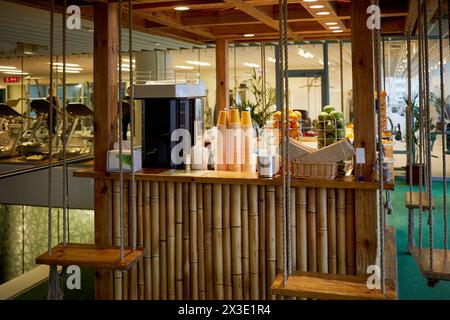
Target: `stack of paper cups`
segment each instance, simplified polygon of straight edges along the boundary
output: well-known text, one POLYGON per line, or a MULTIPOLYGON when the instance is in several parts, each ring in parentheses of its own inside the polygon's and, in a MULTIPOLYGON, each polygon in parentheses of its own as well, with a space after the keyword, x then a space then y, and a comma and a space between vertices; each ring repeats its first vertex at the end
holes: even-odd
POLYGON ((253 158, 252 160, 254 150, 253 131, 251 115, 249 111, 243 111, 241 117, 242 139, 241 147, 242 165, 241 167, 243 172, 254 172, 254 166, 252 166, 253 158))
POLYGON ((228 120, 226 136, 226 157, 227 167, 228 171, 240 172, 242 163, 241 156, 241 151, 242 147, 241 144, 242 138, 240 117, 238 109, 230 109, 228 112, 228 120))
POLYGON ((220 111, 218 119, 217 128, 217 133, 215 151, 215 169, 218 171, 227 171, 226 152, 226 141, 227 117, 228 112, 226 111, 220 111))

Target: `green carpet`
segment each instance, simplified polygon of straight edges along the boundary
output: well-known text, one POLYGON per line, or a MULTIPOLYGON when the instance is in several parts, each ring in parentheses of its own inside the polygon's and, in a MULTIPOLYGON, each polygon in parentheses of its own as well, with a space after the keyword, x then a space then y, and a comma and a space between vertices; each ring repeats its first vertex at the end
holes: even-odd
MULTIPOLYGON (((414 258, 407 253, 408 211, 405 207, 404 193, 409 191, 409 186, 406 185, 404 181, 398 181, 392 198, 394 210, 392 216, 388 217, 387 223, 396 228, 397 244, 399 299, 404 300, 416 299, 425 300, 450 300, 450 282, 440 281, 434 289, 427 286, 427 281, 422 275, 415 262, 414 258)), ((434 242, 436 248, 443 248, 444 244, 443 239, 444 222, 443 215, 443 186, 442 182, 433 182, 433 194, 435 199, 434 222, 434 242)), ((427 220, 427 215, 423 215, 423 231, 424 247, 428 247, 429 243, 429 236, 427 220)), ((416 226, 416 240, 418 239, 419 221, 417 209, 415 216, 416 226)), ((447 184, 448 191, 450 189, 450 184, 447 184)))

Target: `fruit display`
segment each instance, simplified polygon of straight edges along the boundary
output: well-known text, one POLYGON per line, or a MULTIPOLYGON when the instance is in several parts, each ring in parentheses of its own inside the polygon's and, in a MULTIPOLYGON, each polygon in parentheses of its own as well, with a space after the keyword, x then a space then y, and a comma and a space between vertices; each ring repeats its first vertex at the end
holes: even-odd
POLYGON ((317 124, 316 124, 318 135, 318 145, 319 149, 330 145, 346 137, 345 122, 344 115, 342 112, 336 111, 334 107, 330 106, 325 106, 323 112, 319 114, 317 124))
MULTIPOLYGON (((289 110, 289 127, 288 125, 290 139, 291 138, 297 140, 299 140, 301 136, 301 121, 302 117, 300 112, 298 111, 289 110)), ((279 129, 280 129, 280 136, 281 134, 281 130, 282 116, 281 111, 277 111, 274 115, 274 128, 279 129)))

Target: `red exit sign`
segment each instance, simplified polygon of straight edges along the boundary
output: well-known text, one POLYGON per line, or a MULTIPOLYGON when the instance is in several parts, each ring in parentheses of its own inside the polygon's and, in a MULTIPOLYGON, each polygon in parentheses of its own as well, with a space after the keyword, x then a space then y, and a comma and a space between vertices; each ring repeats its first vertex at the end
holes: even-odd
POLYGON ((4 83, 17 83, 21 81, 21 78, 19 77, 4 77, 4 83))

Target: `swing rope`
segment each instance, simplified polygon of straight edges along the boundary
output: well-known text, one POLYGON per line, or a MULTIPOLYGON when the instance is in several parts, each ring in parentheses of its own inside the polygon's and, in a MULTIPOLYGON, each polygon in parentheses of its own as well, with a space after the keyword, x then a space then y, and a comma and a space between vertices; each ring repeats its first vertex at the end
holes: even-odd
POLYGON ((63 65, 62 74, 62 82, 63 96, 62 100, 63 114, 63 128, 62 132, 63 152, 63 176, 62 180, 63 186, 63 197, 62 201, 63 207, 63 243, 65 247, 67 243, 67 228, 66 230, 67 222, 68 198, 68 178, 67 155, 67 108, 66 101, 67 97, 66 84, 66 29, 65 25, 66 21, 66 11, 65 9, 67 5, 66 0, 64 0, 63 3, 64 9, 62 15, 62 61, 63 65))
POLYGON ((440 70, 440 86, 441 108, 442 135, 442 154, 443 162, 442 160, 443 170, 443 206, 444 228, 444 246, 445 252, 447 255, 448 245, 448 232, 447 209, 447 187, 446 183, 447 177, 446 169, 447 171, 446 150, 446 133, 445 110, 445 100, 444 77, 444 64, 443 41, 443 33, 442 0, 438 0, 438 13, 439 17, 438 21, 439 27, 439 48, 440 70))
POLYGON ((422 201, 423 195, 423 155, 424 151, 423 140, 423 104, 424 106, 423 97, 423 40, 422 42, 423 35, 422 16, 421 11, 420 0, 417 0, 419 4, 418 7, 418 46, 419 44, 418 53, 419 67, 418 71, 419 75, 419 245, 419 251, 421 251, 423 247, 423 205, 422 201))
POLYGON ((425 61, 425 98, 426 106, 425 104, 426 116, 426 134, 427 142, 426 165, 427 163, 426 170, 427 168, 426 175, 428 208, 429 216, 429 231, 430 253, 430 270, 432 270, 434 262, 433 253, 434 246, 433 235, 433 209, 432 202, 433 198, 432 193, 432 179, 431 146, 431 131, 430 96, 429 67, 429 62, 428 55, 429 51, 428 42, 428 23, 427 16, 428 10, 427 1, 424 1, 424 38, 425 46, 424 44, 425 54, 424 53, 425 61))
MULTIPOLYGON (((54 0, 50 0, 50 45, 49 49, 50 61, 49 89, 50 87, 49 100, 49 112, 48 117, 49 144, 48 146, 49 150, 48 187, 48 256, 52 255, 52 215, 52 176, 53 144, 53 111, 54 89, 53 85, 54 77, 53 72, 54 36, 54 21, 55 5, 54 0)), ((62 288, 60 287, 58 270, 56 265, 51 265, 50 268, 48 282, 49 287, 47 299, 50 300, 62 300, 63 296, 62 288)))
MULTIPOLYGON (((382 89, 381 72, 381 51, 382 45, 380 28, 372 31, 372 38, 376 44, 376 50, 374 44, 374 50, 376 53, 376 88, 377 92, 376 107, 378 119, 378 160, 379 182, 379 242, 380 242, 379 246, 380 250, 381 288, 383 295, 385 292, 385 250, 384 246, 385 240, 385 223, 384 190, 384 172, 383 168, 384 164, 383 141, 382 137, 383 131, 382 125, 381 94, 382 89)), ((379 1, 377 0, 375 5, 379 5, 379 1)))
MULTIPOLYGON (((411 29, 408 29, 407 36, 407 52, 408 91, 408 107, 407 112, 408 152, 408 160, 409 182, 409 188, 410 192, 409 197, 410 197, 409 202, 412 203, 413 199, 413 161, 416 159, 413 159, 413 124, 414 126, 413 117, 413 113, 412 92, 411 88, 412 84, 412 72, 411 49, 411 29)), ((414 248, 415 244, 414 239, 415 224, 414 219, 414 210, 411 208, 409 208, 409 221, 408 225, 409 235, 409 239, 408 248, 410 252, 414 248)))
POLYGON ((122 19, 122 0, 119 0, 118 5, 119 6, 118 11, 118 62, 119 66, 118 85, 118 96, 119 104, 118 102, 119 114, 119 160, 120 158, 119 165, 119 226, 120 256, 120 260, 123 261, 124 257, 124 234, 123 225, 124 227, 123 218, 123 186, 124 182, 123 169, 123 165, 122 161, 123 157, 123 131, 122 126, 123 116, 122 99, 123 101, 122 84, 122 19))
POLYGON ((128 51, 130 69, 129 73, 130 89, 130 129, 131 133, 130 137, 131 165, 131 191, 132 213, 131 219, 132 229, 131 240, 132 246, 132 250, 135 251, 137 246, 137 228, 136 205, 136 196, 135 173, 134 148, 135 140, 134 136, 135 130, 135 121, 134 98, 134 84, 133 51, 133 21, 132 4, 132 0, 128 0, 129 37, 129 53, 128 51))

